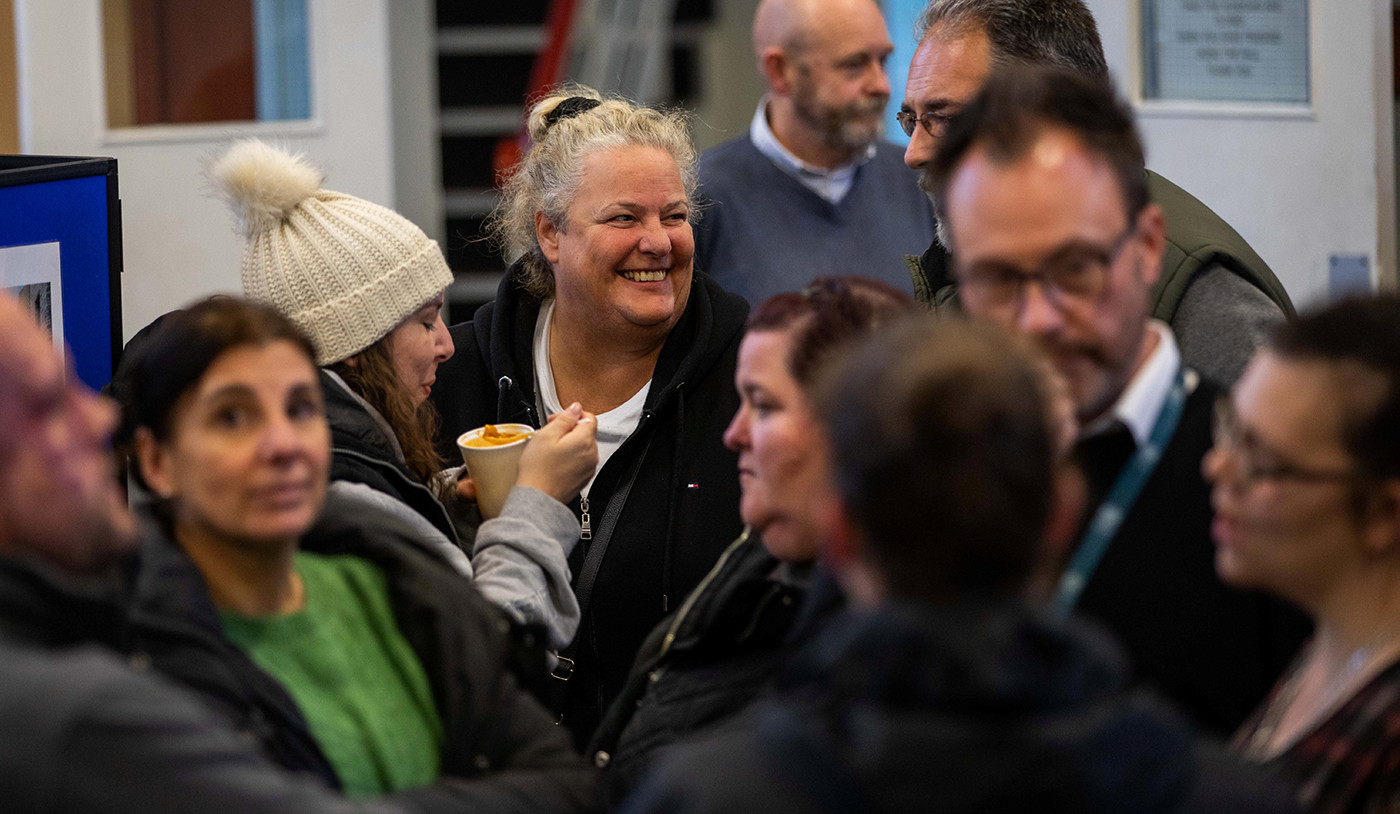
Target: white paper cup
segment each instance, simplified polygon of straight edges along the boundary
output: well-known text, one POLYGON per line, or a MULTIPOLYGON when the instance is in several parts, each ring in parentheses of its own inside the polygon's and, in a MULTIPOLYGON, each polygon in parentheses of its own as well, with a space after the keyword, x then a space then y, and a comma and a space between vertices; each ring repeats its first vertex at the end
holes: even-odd
MULTIPOLYGON (((519 461, 529 437, 503 445, 487 446, 468 446, 466 442, 482 434, 485 428, 481 427, 462 434, 456 441, 468 471, 475 484, 478 506, 483 517, 489 519, 499 515, 510 491, 518 477, 519 461)), ((499 431, 514 433, 527 433, 532 436, 535 431, 530 425, 511 423, 495 424, 499 431)))

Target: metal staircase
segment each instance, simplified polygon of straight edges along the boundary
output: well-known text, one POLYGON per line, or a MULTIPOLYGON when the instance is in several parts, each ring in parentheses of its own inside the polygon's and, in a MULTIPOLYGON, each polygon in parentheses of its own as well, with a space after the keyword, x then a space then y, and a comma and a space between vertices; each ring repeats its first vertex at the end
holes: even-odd
MULTIPOLYGON (((500 140, 519 131, 527 84, 537 55, 546 43, 547 0, 488 2, 481 0, 437 0, 437 38, 442 180, 445 208, 445 250, 457 280, 448 292, 452 320, 468 319, 476 306, 493 298, 504 263, 488 244, 478 239, 486 217, 498 200, 492 157, 500 140)), ((711 0, 579 0, 572 37, 575 50, 569 76, 595 86, 603 86, 649 102, 684 103, 695 96, 695 46, 703 26, 712 16, 711 0)))

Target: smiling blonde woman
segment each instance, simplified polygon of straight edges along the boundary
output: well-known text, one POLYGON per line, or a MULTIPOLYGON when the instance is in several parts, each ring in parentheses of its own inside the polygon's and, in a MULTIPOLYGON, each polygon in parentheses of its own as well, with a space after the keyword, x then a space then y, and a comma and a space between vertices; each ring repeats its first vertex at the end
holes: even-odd
POLYGON ((645 634, 698 583, 740 528, 734 455, 721 445, 722 430, 737 405, 731 381, 747 305, 694 268, 695 156, 683 115, 651 110, 576 87, 537 103, 528 115, 532 146, 506 185, 504 200, 494 219, 495 233, 511 265, 493 301, 451 332, 458 353, 443 365, 432 397, 444 419, 439 448, 448 448, 455 434, 488 423, 538 423, 572 401, 598 416, 599 465, 576 507, 571 563, 582 614, 579 639, 560 671, 563 719, 582 744, 623 681, 645 634))

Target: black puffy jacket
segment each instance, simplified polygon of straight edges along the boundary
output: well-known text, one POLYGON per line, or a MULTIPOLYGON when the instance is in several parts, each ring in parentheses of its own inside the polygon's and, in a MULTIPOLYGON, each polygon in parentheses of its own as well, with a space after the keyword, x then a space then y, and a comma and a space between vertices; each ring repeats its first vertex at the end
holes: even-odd
MULTIPOLYGON (((300 542, 304 551, 362 557, 383 571, 398 626, 425 669, 446 735, 441 756, 441 773, 455 782, 455 798, 484 811, 575 811, 596 805, 596 773, 576 755, 551 715, 518 686, 509 669, 508 622, 460 576, 410 532, 395 534, 397 520, 351 504, 338 506, 332 496, 317 524, 300 542)), ((163 534, 153 534, 146 544, 129 614, 126 647, 138 661, 147 659, 157 670, 189 688, 263 745, 266 754, 285 768, 315 773, 334 786, 339 782, 288 691, 223 636, 221 624, 200 572, 179 547, 163 534)))
POLYGON ((1227 756, 1221 747, 1199 739, 1184 718, 1146 693, 1127 689, 1122 659, 1111 641, 1076 621, 1060 622, 1009 605, 971 604, 938 608, 908 604, 837 616, 785 667, 773 696, 754 705, 738 723, 699 742, 676 747, 637 792, 625 812, 759 812, 769 814, 828 812, 1154 812, 1161 814, 1208 812, 1295 812, 1296 804, 1284 784, 1227 756))

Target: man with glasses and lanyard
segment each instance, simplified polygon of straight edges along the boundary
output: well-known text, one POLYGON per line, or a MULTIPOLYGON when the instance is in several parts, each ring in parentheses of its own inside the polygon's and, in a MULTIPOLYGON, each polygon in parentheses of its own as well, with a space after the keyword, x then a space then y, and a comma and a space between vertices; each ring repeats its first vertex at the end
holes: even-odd
POLYGON ((1149 317, 1149 294, 1161 271, 1166 226, 1161 208, 1149 200, 1141 145, 1130 114, 1104 83, 1058 69, 1014 67, 993 73, 979 94, 950 123, 928 170, 931 191, 949 232, 953 272, 965 310, 1024 335, 1042 348, 1066 381, 1082 430, 1076 453, 1084 467, 1087 495, 1084 531, 1067 556, 1051 602, 1056 611, 1094 618, 1122 639, 1139 675, 1179 703, 1208 731, 1231 732, 1261 699, 1300 641, 1305 628, 1298 616, 1272 600, 1226 587, 1215 574, 1208 489, 1201 475, 1201 459, 1211 443, 1211 412, 1220 390, 1184 366, 1170 327, 1149 317))
MULTIPOLYGON (((904 158, 909 168, 921 171, 920 186, 927 190, 927 168, 948 121, 976 92, 994 66, 1013 64, 1060 66, 1107 84, 1110 80, 1094 17, 1081 0, 931 0, 914 27, 919 44, 911 62, 899 122, 910 139, 904 158)), ((1162 273, 1149 295, 1150 314, 1171 325, 1186 363, 1208 378, 1227 386, 1233 383, 1271 328, 1293 314, 1292 301, 1269 267, 1235 230, 1195 197, 1156 173, 1146 171, 1149 198, 1164 210, 1167 223, 1162 273)), ((946 240, 935 240, 921 256, 905 258, 919 298, 939 306, 956 300, 946 240)))

